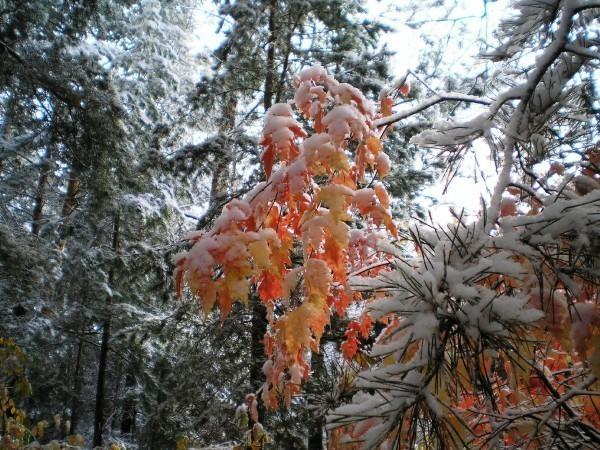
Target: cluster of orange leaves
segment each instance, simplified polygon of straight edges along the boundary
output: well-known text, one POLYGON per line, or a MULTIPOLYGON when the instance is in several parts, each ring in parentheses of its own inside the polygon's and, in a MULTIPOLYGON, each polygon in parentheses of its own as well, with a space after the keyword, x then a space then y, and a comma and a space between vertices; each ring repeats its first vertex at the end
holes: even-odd
MULTIPOLYGON (((348 286, 348 276, 353 270, 368 267, 382 258, 369 235, 382 228, 395 237, 397 233, 389 211, 390 199, 382 184, 366 181, 368 172, 383 178, 389 173, 389 162, 373 124, 375 117, 392 114, 393 98, 381 98, 379 113, 354 87, 336 81, 320 67, 312 67, 301 72, 296 81, 295 107, 313 124, 311 136, 296 119, 290 104, 275 104, 266 114, 262 140, 263 152, 261 157, 267 179, 240 200, 233 200, 226 206, 210 231, 193 233, 190 237, 192 248, 178 258, 175 277, 179 296, 185 285, 199 299, 206 314, 218 306, 224 320, 236 300, 248 305, 253 285, 268 314, 269 328, 264 338, 265 352, 269 358, 263 368, 266 379, 262 389, 262 400, 268 407, 277 408, 281 396, 288 405, 310 372, 309 351, 319 352, 319 343, 334 311, 343 317, 349 305, 362 297, 348 286), (361 236, 353 239, 350 224, 359 219, 363 221, 361 236)), ((519 361, 509 352, 494 355, 483 351, 477 362, 482 372, 491 376, 498 413, 539 405, 553 396, 564 394, 582 379, 571 375, 590 364, 593 372, 600 376, 600 312, 592 300, 598 293, 594 292, 575 305, 551 304, 558 297, 554 295, 538 304, 533 297, 530 305, 545 310, 546 316, 534 338, 551 344, 549 350, 527 342, 518 350, 541 368, 539 373, 519 361)), ((439 401, 451 408, 444 419, 461 439, 474 434, 473 445, 481 445, 492 430, 485 397, 474 386, 472 369, 459 364, 454 374, 443 380, 436 377, 432 389, 439 401)), ((372 326, 371 317, 365 315, 349 324, 341 350, 347 360, 357 357, 360 339, 368 338, 372 326)), ((599 401, 593 396, 583 394, 569 404, 593 426, 600 427, 599 401)), ((502 434, 506 446, 523 441, 533 433, 530 421, 517 421, 502 434)), ((367 421, 356 426, 343 427, 331 433, 332 448, 347 448, 339 441, 344 434, 359 437, 367 421)), ((518 215, 517 200, 508 199, 501 204, 500 217, 518 215)), ((502 286, 517 289, 519 281, 506 278, 502 286)), ((416 342, 403 356, 410 359, 420 348, 416 342)), ((555 163, 549 170, 562 176, 564 167, 555 163)), ((498 278, 490 277, 482 282, 498 285, 498 278)), ((537 214, 539 205, 532 205, 530 214, 537 214)))
MULTIPOLYGON (((267 407, 277 408, 281 395, 289 406, 292 395, 299 392, 301 382, 309 376, 310 367, 306 357, 310 351, 319 352, 319 343, 333 311, 343 317, 350 302, 361 297, 348 287, 347 278, 351 269, 372 263, 378 253, 369 234, 385 228, 392 236, 397 234, 389 209, 390 199, 381 182, 365 187, 365 174, 369 172, 382 178, 389 172, 389 162, 371 122, 382 114, 354 87, 338 82, 320 66, 304 69, 296 79, 295 105, 308 121, 312 121, 313 132, 311 137, 296 119, 290 104, 275 104, 266 113, 262 140, 263 152, 261 158, 267 179, 240 200, 230 201, 209 232, 194 232, 189 237, 192 247, 177 258, 175 275, 178 294, 182 295, 184 285, 199 299, 206 314, 218 306, 224 320, 236 300, 248 305, 252 286, 256 286, 258 298, 266 306, 269 325, 264 340, 266 354, 269 358, 262 369, 267 379, 262 389, 262 400, 267 407), (364 223, 359 238, 351 239, 351 224, 359 219, 364 223), (292 259, 303 263, 294 265, 292 259)), ((356 353, 357 331, 363 338, 369 334, 370 320, 363 317, 357 329, 352 321, 342 351, 349 359, 356 353)))

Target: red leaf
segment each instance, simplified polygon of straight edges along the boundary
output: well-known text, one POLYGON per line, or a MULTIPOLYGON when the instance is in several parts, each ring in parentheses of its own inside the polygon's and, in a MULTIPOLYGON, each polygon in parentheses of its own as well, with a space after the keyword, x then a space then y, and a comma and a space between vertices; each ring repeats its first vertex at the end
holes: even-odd
POLYGON ((265 302, 279 298, 283 297, 283 291, 281 281, 281 279, 270 272, 266 271, 263 271, 263 274, 260 279, 258 290, 259 297, 261 301, 265 302))

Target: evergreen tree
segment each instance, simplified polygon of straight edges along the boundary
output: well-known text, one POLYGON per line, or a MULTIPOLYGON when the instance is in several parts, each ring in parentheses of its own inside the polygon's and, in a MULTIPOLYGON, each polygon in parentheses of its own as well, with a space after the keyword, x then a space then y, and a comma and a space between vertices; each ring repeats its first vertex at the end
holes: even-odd
MULTIPOLYGON (((220 144, 223 150, 218 156, 212 178, 210 199, 207 212, 198 225, 201 229, 209 225, 228 199, 239 195, 265 177, 256 164, 261 157, 252 129, 256 122, 272 104, 291 97, 294 85, 293 74, 308 64, 320 63, 329 67, 344 82, 352 82, 365 89, 372 97, 376 97, 389 80, 387 63, 389 51, 379 48, 379 38, 387 29, 378 23, 367 20, 360 1, 320 2, 228 1, 219 3, 221 23, 225 38, 214 54, 213 71, 200 82, 195 102, 200 112, 216 115, 215 131, 217 136, 210 141, 220 144), (239 183, 238 178, 243 178, 245 183, 239 183), (253 169, 248 171, 248 162, 253 169)), ((246 363, 249 367, 250 384, 246 392, 258 392, 263 382, 262 368, 264 361, 263 337, 266 331, 266 310, 255 294, 251 299, 251 313, 239 329, 238 341, 242 344, 250 327, 250 351, 239 349, 243 359, 237 359, 233 364, 246 363)), ((297 448, 306 444, 309 435, 321 436, 323 420, 307 411, 306 404, 297 403, 295 412, 271 415, 267 428, 275 433, 276 445, 297 448)), ((402 149, 403 145, 397 140, 396 160, 403 162, 397 167, 407 167, 411 155, 402 149)), ((401 185, 397 191, 411 197, 420 183, 416 178, 414 184, 401 185)), ((231 410, 215 412, 216 416, 231 416, 231 410)), ((244 401, 238 392, 237 404, 244 401)), ((259 417, 264 414, 259 404, 259 417)))
POLYGON ((48 418, 56 414, 70 422, 70 433, 94 434, 93 444, 101 444, 104 432, 121 428, 127 439, 134 439, 135 421, 145 420, 141 387, 149 380, 144 364, 165 357, 141 345, 128 345, 140 329, 159 342, 151 346, 160 348, 161 337, 148 332, 176 313, 177 307, 171 300, 169 246, 179 238, 183 221, 177 205, 173 174, 186 142, 185 98, 192 85, 193 70, 185 41, 193 2, 39 2, 4 2, 0 8, 0 53, 7 62, 0 70, 0 144, 3 158, 0 165, 2 246, 2 284, 3 310, 2 333, 16 338, 30 358, 29 372, 35 394, 30 398, 32 418, 48 418))

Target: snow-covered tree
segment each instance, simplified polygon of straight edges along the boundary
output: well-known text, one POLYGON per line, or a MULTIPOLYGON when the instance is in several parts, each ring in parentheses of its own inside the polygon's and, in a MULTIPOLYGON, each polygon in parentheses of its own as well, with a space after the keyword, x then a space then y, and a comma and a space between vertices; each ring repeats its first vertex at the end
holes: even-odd
MULTIPOLYGON (((486 105, 469 120, 445 120, 412 139, 417 145, 441 148, 455 164, 470 145, 485 149, 477 140, 482 139, 498 164, 499 174, 495 189, 475 222, 458 212, 452 225, 418 224, 407 229, 404 243, 383 245, 379 248, 394 257, 389 270, 373 278, 357 277, 350 282, 354 289, 379 293, 366 307, 373 319, 387 322, 369 355, 377 362, 357 374, 353 401, 332 411, 329 417, 335 438, 345 435, 367 447, 395 448, 417 444, 445 448, 464 447, 597 447, 600 437, 597 409, 600 314, 598 308, 598 273, 593 262, 597 251, 598 209, 597 125, 588 96, 596 81, 589 75, 597 60, 598 2, 561 1, 515 2, 513 15, 501 23, 498 49, 485 55, 496 63, 488 97, 463 97, 463 101, 486 105)), ((380 125, 402 119, 435 102, 451 100, 454 95, 441 92, 409 110, 400 111, 375 123, 380 125)))
MULTIPOLYGON (((597 1, 515 2, 513 16, 502 22, 497 50, 486 54, 497 67, 485 97, 459 92, 434 91, 394 112, 389 98, 405 86, 401 83, 382 93, 380 115, 374 115, 358 90, 335 82, 317 66, 300 72, 294 102, 300 113, 314 120, 315 135, 308 137, 287 104, 274 104, 267 113, 263 130, 263 160, 268 179, 243 199, 229 202, 209 233, 192 235, 193 248, 178 259, 178 282, 185 282, 209 311, 216 303, 225 315, 235 300, 247 302, 249 285, 255 282, 261 299, 272 311, 266 341, 270 358, 263 368, 267 380, 260 392, 264 402, 275 408, 280 394, 288 403, 309 371, 308 353, 315 351, 333 310, 353 300, 366 309, 362 318, 349 324, 341 351, 361 371, 342 380, 331 401, 343 401, 353 392, 352 401, 329 411, 330 448, 476 447, 529 446, 597 446, 600 436, 597 410, 600 321, 595 260, 598 237, 599 177, 591 69, 597 59, 598 6, 597 1), (472 119, 440 121, 411 139, 416 145, 441 149, 449 164, 457 164, 468 147, 488 149, 499 168, 497 185, 475 221, 458 212, 452 224, 419 223, 399 232, 386 214, 387 194, 363 184, 365 168, 386 175, 389 160, 382 155, 377 132, 444 101, 475 105, 472 119), (368 223, 385 226, 395 239, 359 239, 360 227, 348 234, 348 224, 361 213, 368 223), (374 338, 373 349, 360 348, 374 338)), ((260 446, 261 428, 253 395, 246 405, 255 425, 249 439, 260 446)))
POLYGON ((28 371, 35 394, 29 399, 31 416, 46 419, 56 414, 71 422, 69 432, 89 436, 95 427, 93 442, 100 445, 104 432, 121 429, 127 440, 132 438, 136 422, 142 426, 154 410, 145 408, 144 395, 155 398, 150 372, 140 361, 152 366, 164 356, 160 338, 152 332, 180 315, 171 298, 169 250, 179 237, 183 220, 177 208, 173 163, 168 153, 185 145, 185 99, 193 86, 194 66, 189 57, 185 31, 189 28, 194 2, 38 2, 5 2, 0 9, 0 52, 7 63, 2 65, 0 80, 0 146, 3 158, 0 166, 2 247, 2 334, 13 337, 22 347, 30 360, 28 371))

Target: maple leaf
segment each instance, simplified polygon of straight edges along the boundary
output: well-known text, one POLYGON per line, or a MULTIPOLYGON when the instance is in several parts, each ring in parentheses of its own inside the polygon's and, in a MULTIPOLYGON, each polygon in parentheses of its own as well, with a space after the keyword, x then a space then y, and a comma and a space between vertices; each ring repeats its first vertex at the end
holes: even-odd
POLYGON ((360 320, 358 330, 360 335, 363 339, 367 339, 369 336, 371 330, 372 322, 371 316, 368 314, 364 314, 360 320))
POLYGON ((338 184, 331 184, 321 189, 318 193, 316 199, 317 202, 321 202, 328 207, 333 217, 337 220, 345 220, 349 218, 347 210, 349 204, 349 200, 354 194, 353 190, 346 186, 338 184))
POLYGON ((292 362, 296 362, 299 353, 301 349, 309 347, 312 339, 311 331, 309 325, 314 311, 306 302, 296 309, 291 311, 283 318, 279 320, 276 326, 279 331, 286 349, 288 358, 291 358, 292 362))
POLYGON ((346 280, 346 274, 347 270, 345 262, 347 253, 346 251, 347 245, 341 245, 334 235, 329 237, 325 240, 324 251, 321 255, 323 259, 330 267, 335 279, 345 283, 346 280))
POLYGON ((209 279, 204 279, 198 278, 197 282, 198 284, 195 293, 201 301, 203 311, 206 316, 213 310, 217 297, 217 288, 216 284, 209 279))
POLYGON ((390 205, 390 198, 388 193, 383 184, 378 182, 379 183, 375 183, 374 191, 379 201, 384 208, 388 208, 390 205))
POLYGON ((331 273, 325 261, 319 259, 311 258, 306 261, 304 273, 305 285, 309 295, 315 295, 326 299, 331 283, 331 273))
POLYGON ((328 303, 333 305, 339 317, 343 317, 352 299, 351 294, 347 293, 347 288, 337 288, 334 292, 334 294, 328 297, 328 303))
POLYGON ((260 158, 262 162, 265 172, 267 180, 270 179, 272 173, 272 169, 275 162, 275 148, 273 145, 269 145, 262 153, 260 158))
POLYGON ((263 269, 268 267, 271 265, 270 256, 270 250, 266 240, 258 240, 248 244, 248 250, 250 254, 253 258, 255 263, 259 268, 263 269))
POLYGON ((377 155, 382 151, 383 147, 380 140, 377 136, 370 136, 365 140, 365 144, 367 148, 372 154, 377 155))
POLYGON ((392 98, 388 96, 385 96, 387 97, 382 98, 380 102, 381 112, 382 116, 386 117, 392 114, 393 112, 392 108, 394 103, 394 102, 392 98))
POLYGON ((344 357, 348 360, 352 360, 356 354, 358 350, 358 341, 357 337, 355 333, 348 333, 345 340, 340 346, 340 348, 344 357))
POLYGON ((271 301, 283 297, 284 293, 282 285, 281 278, 280 278, 269 271, 264 271, 260 279, 258 286, 258 294, 260 299, 264 302, 271 301))

